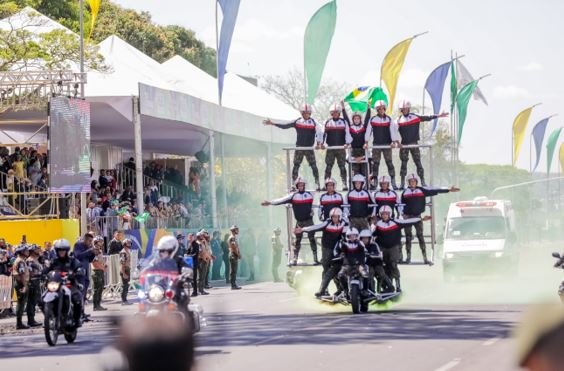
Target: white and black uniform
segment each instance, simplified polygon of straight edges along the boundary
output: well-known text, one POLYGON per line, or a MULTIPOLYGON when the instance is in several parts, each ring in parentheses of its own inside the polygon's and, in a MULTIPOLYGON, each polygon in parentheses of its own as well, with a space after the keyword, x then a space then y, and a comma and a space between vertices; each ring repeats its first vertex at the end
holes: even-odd
MULTIPOLYGON (((433 120, 439 116, 434 115, 432 116, 421 116, 411 113, 407 115, 402 115, 398 118, 397 123, 402 145, 416 145, 420 139, 420 123, 433 120)), ((410 152, 417 169, 417 173, 421 180, 421 184, 425 186, 424 171, 421 161, 421 154, 419 148, 402 148, 400 151, 401 169, 400 167, 401 187, 402 189, 404 186, 404 179, 407 174, 407 163, 409 159, 409 154, 410 152)))
POLYGON ((343 196, 339 193, 335 192, 331 194, 325 193, 320 196, 319 205, 320 205, 319 210, 319 219, 322 221, 329 219, 329 214, 335 207, 340 208, 343 212, 343 205, 344 201, 343 196))
MULTIPOLYGON (((403 205, 403 212, 404 218, 420 217, 425 210, 426 206, 426 197, 430 197, 435 196, 441 193, 447 193, 451 190, 447 188, 437 188, 419 187, 420 186, 413 188, 409 187, 402 192, 401 198, 401 202, 403 205)), ((423 223, 418 221, 414 226, 421 251, 425 262, 428 262, 426 254, 426 247, 423 230, 423 223)), ((413 237, 411 225, 405 229, 406 243, 407 261, 411 261, 411 250, 413 237)))
POLYGON ((347 221, 342 220, 338 223, 334 223, 329 219, 322 223, 301 229, 302 231, 307 233, 311 232, 314 233, 322 230, 322 237, 321 241, 322 247, 322 257, 321 261, 323 268, 322 279, 332 264, 333 251, 337 243, 342 239, 345 229, 348 225, 347 221))
MULTIPOLYGON (((370 107, 368 107, 365 119, 366 129, 365 138, 365 142, 370 143, 371 138, 374 146, 384 146, 389 147, 392 143, 400 140, 397 124, 391 117, 385 114, 383 116, 377 115, 370 117, 370 107)), ((392 183, 395 187, 395 168, 392 159, 392 148, 376 149, 376 148, 372 150, 372 166, 374 179, 378 179, 380 161, 383 155, 388 171, 389 175, 392 179, 392 183)))
POLYGON ((369 224, 367 219, 371 216, 374 216, 375 211, 373 206, 375 203, 370 193, 362 188, 360 191, 353 189, 346 194, 344 198, 344 203, 350 206, 344 211, 352 227, 357 228, 357 230, 369 229, 369 224))
MULTIPOLYGON (((312 208, 313 204, 313 195, 309 192, 305 191, 303 192, 294 192, 282 198, 271 201, 271 205, 291 204, 296 222, 296 227, 304 228, 313 225, 313 212, 312 208)), ((308 237, 314 257, 314 259, 317 263, 317 249, 314 232, 308 233, 308 237)), ((294 254, 294 260, 297 260, 301 246, 301 242, 303 235, 303 233, 296 235, 294 254)))
POLYGON ((319 184, 319 172, 316 163, 313 148, 317 140, 318 142, 322 136, 322 132, 321 127, 317 124, 313 118, 306 119, 300 118, 299 119, 286 123, 274 123, 275 126, 281 129, 289 129, 294 128, 297 134, 296 143, 296 147, 307 147, 312 148, 311 150, 296 150, 294 154, 294 163, 292 173, 293 180, 297 179, 300 167, 305 156, 311 168, 317 184, 319 184))
POLYGON ((391 217, 394 218, 398 216, 397 209, 398 200, 398 196, 396 192, 390 189, 388 191, 384 191, 380 189, 374 193, 374 200, 377 205, 375 214, 379 216, 379 209, 383 206, 390 206, 393 211, 391 217))

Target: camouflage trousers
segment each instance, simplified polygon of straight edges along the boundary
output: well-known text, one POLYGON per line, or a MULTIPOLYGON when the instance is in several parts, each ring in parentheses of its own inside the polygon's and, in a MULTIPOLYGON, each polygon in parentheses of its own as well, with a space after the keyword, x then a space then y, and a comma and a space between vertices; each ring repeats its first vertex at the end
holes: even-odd
POLYGON ((402 148, 400 151, 400 156, 401 164, 400 175, 402 179, 402 184, 404 179, 407 174, 407 165, 409 158, 409 153, 411 153, 412 158, 417 170, 417 173, 423 184, 424 182, 424 171, 423 166, 421 160, 421 153, 419 148, 402 148))
POLYGON ((316 182, 319 182, 319 173, 316 162, 315 155, 313 150, 296 150, 294 154, 294 158, 292 174, 292 178, 293 180, 297 179, 299 173, 299 169, 303 161, 304 157, 305 157, 312 170, 316 182))
POLYGON ((383 155, 388 171, 388 173, 391 178, 395 178, 395 168, 393 164, 392 157, 392 149, 372 149, 372 162, 373 174, 376 184, 378 177, 380 164, 382 155, 383 155))
POLYGON ((326 165, 325 174, 325 179, 331 178, 332 169, 336 159, 340 173, 341 179, 346 183, 347 176, 346 167, 346 151, 343 149, 328 149, 326 153, 325 161, 326 165))

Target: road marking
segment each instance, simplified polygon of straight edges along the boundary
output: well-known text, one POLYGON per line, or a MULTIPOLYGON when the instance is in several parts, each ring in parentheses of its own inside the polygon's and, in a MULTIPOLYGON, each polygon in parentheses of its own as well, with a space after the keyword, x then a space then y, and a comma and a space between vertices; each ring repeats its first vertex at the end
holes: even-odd
POLYGON ((433 371, 447 371, 457 366, 461 361, 461 359, 457 358, 455 358, 455 359, 436 369, 433 371))
POLYGON ((503 338, 499 337, 495 337, 486 341, 481 345, 486 346, 490 346, 496 343, 503 338))
POLYGON ((279 303, 281 303, 293 301, 297 300, 301 297, 297 296, 291 298, 279 300, 279 303))

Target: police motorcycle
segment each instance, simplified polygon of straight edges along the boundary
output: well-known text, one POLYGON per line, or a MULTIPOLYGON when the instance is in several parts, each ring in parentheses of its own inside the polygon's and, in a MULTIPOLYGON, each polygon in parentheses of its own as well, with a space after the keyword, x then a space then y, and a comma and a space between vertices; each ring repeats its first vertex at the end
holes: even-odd
MULTIPOLYGON (((552 255, 554 258, 558 259, 556 263, 554 265, 555 268, 560 268, 564 269, 564 256, 557 252, 553 252, 552 255)), ((562 281, 559 286, 558 293, 563 304, 564 302, 564 281, 562 281)))
POLYGON ((190 303, 190 289, 193 276, 193 262, 191 257, 185 257, 181 259, 172 258, 179 246, 177 240, 172 236, 165 236, 159 240, 157 248, 158 252, 141 271, 139 275, 139 282, 140 288, 138 292, 139 304, 137 315, 149 317, 165 313, 173 314, 178 316, 189 325, 194 333, 200 332, 201 327, 206 325, 202 307, 196 304, 190 303))
POLYGON ((55 346, 59 335, 63 334, 65 339, 69 344, 75 341, 79 324, 76 323, 73 317, 74 304, 71 299, 72 294, 71 289, 72 284, 70 281, 69 273, 63 272, 53 271, 48 273, 46 281, 46 289, 42 297, 42 301, 44 317, 44 327, 45 339, 50 346, 55 346))

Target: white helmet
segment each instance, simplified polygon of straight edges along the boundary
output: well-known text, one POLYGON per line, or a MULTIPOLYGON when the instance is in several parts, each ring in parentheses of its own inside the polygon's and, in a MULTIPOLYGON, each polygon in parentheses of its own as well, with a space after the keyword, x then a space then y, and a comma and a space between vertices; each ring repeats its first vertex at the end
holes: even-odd
POLYGON ((312 108, 310 104, 304 104, 302 107, 300 112, 303 113, 310 113, 312 112, 312 108))
POLYGON ((412 173, 413 174, 409 174, 406 179, 407 179, 408 183, 411 180, 415 180, 417 183, 419 180, 416 174, 412 173))
POLYGON ((365 183, 365 177, 361 174, 355 174, 352 179, 352 183, 359 182, 365 183))
POLYGON ((411 104, 408 100, 404 100, 400 102, 399 108, 400 110, 405 109, 409 109, 411 108, 411 104))
POLYGON ((330 218, 334 216, 339 216, 337 217, 341 218, 343 213, 341 209, 339 207, 335 207, 330 211, 329 216, 330 218))
POLYGON ((381 206, 378 213, 380 217, 381 217, 383 213, 388 213, 391 217, 392 212, 392 208, 391 207, 387 205, 382 205, 384 206, 381 206))
POLYGON ((381 176, 379 180, 379 183, 389 183, 391 182, 391 178, 388 176, 384 176, 386 175, 382 176, 381 176))
POLYGON ((357 229, 353 227, 354 228, 348 228, 346 232, 346 237, 348 238, 354 235, 357 236, 358 236, 359 233, 357 229))
POLYGON ((294 182, 294 183, 297 188, 298 184, 303 183, 305 187, 306 183, 306 182, 304 178, 300 176, 298 176, 294 182))
POLYGON ((372 236, 371 231, 367 229, 363 229, 359 234, 359 238, 371 238, 372 236))
POLYGON ((330 108, 330 113, 337 112, 341 112, 342 109, 340 105, 338 104, 332 104, 330 108))
POLYGON ((384 107, 382 108, 387 109, 387 105, 384 100, 379 100, 375 103, 374 107, 377 109, 381 107, 384 107))
POLYGON ((327 178, 325 181, 325 185, 330 184, 328 183, 332 183, 335 187, 336 184, 336 181, 332 178, 327 178))
POLYGON ((161 238, 158 242, 157 247, 157 249, 159 253, 163 251, 169 252, 171 258, 175 254, 179 246, 177 239, 173 236, 168 235, 170 236, 165 236, 161 238))

